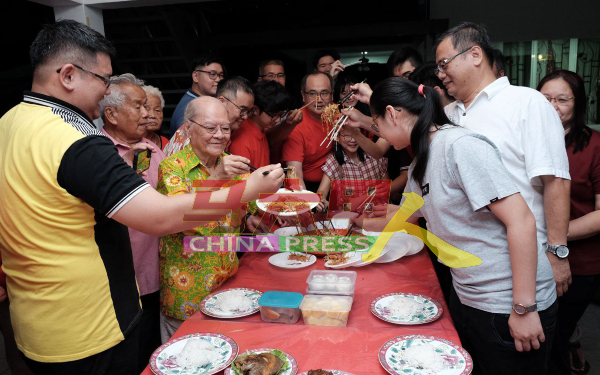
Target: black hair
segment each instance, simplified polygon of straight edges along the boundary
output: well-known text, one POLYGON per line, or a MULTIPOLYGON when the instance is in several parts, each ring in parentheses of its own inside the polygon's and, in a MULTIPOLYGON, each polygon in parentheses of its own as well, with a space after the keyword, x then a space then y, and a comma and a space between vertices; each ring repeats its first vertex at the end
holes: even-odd
POLYGON ((586 124, 586 109, 587 103, 584 83, 581 77, 577 74, 573 72, 565 70, 557 70, 543 77, 536 89, 540 91, 543 86, 550 81, 557 79, 563 79, 570 87, 574 96, 574 106, 572 118, 565 127, 570 129, 565 138, 565 144, 567 148, 574 144, 574 154, 588 146, 592 133, 591 129, 586 124))
POLYGON ((86 65, 92 62, 96 65, 96 54, 100 52, 108 55, 109 57, 114 58, 116 50, 111 42, 98 32, 83 24, 72 20, 60 20, 52 24, 46 24, 38 34, 30 47, 30 56, 31 64, 34 70, 57 56, 63 56, 71 59, 70 63, 86 65))
POLYGON ((493 49, 493 63, 496 67, 497 76, 502 71, 506 72, 506 65, 504 56, 502 52, 498 49, 493 49))
MULTIPOLYGON (((343 147, 339 146, 340 147, 334 147, 333 155, 338 164, 341 166, 345 163, 344 156, 344 152, 343 147)), ((362 148, 358 147, 357 151, 357 155, 360 161, 363 162, 365 161, 365 153, 362 149, 362 148)))
POLYGON ((461 52, 473 46, 479 46, 483 51, 488 61, 490 67, 492 67, 494 60, 494 54, 486 28, 483 25, 472 22, 463 22, 444 32, 438 39, 434 47, 434 51, 445 38, 451 38, 452 45, 457 52, 461 52))
POLYGON ((216 96, 218 97, 227 93, 232 94, 233 98, 237 98, 238 90, 249 94, 254 95, 252 85, 246 78, 238 76, 234 76, 220 81, 217 86, 216 96))
POLYGON ((323 57, 327 56, 331 56, 334 60, 339 60, 340 58, 340 54, 334 49, 321 49, 316 51, 313 57, 312 64, 314 69, 316 70, 318 65, 319 60, 323 57))
POLYGON ((422 84, 426 86, 433 87, 437 86, 441 88, 449 99, 453 101, 455 100, 448 92, 442 81, 435 72, 437 65, 435 62, 428 62, 416 68, 410 75, 409 78, 413 83, 422 84))
POLYGON ((410 144, 416 161, 413 171, 412 178, 421 185, 425 174, 429 155, 429 140, 432 126, 440 126, 451 123, 445 113, 439 96, 433 88, 424 85, 423 91, 424 96, 418 92, 419 85, 409 80, 397 77, 392 77, 383 81, 376 86, 369 101, 372 114, 381 116, 385 114, 387 105, 397 108, 401 106, 401 109, 418 116, 410 136, 410 144))
POLYGON ((414 48, 410 46, 404 46, 394 51, 389 57, 386 65, 389 77, 393 76, 394 70, 397 66, 402 64, 408 60, 416 68, 423 64, 423 59, 421 54, 414 48))
POLYGON ((209 65, 213 63, 217 63, 221 65, 225 74, 225 67, 222 62, 222 60, 220 56, 214 53, 210 53, 205 55, 201 55, 194 59, 192 63, 192 69, 191 73, 192 73, 200 67, 203 67, 209 65))
POLYGON ((301 91, 304 92, 306 91, 306 87, 307 79, 311 76, 322 75, 320 74, 325 75, 328 79, 330 83, 330 87, 333 91, 334 82, 332 77, 328 74, 316 71, 315 72, 311 72, 307 74, 302 78, 301 83, 301 91))
POLYGON ((259 63, 259 76, 260 76, 264 75, 264 71, 266 66, 269 65, 276 65, 281 66, 285 69, 284 63, 280 60, 276 59, 270 59, 268 60, 264 60, 259 63))
POLYGON ((261 112, 265 111, 272 114, 287 110, 291 104, 291 97, 283 85, 275 81, 261 81, 254 84, 253 88, 255 96, 254 104, 258 107, 261 112))
POLYGON ((344 89, 346 85, 353 85, 359 82, 358 81, 358 80, 352 76, 343 73, 343 72, 338 75, 336 80, 335 83, 333 91, 333 101, 337 103, 341 98, 340 95, 341 91, 344 89))

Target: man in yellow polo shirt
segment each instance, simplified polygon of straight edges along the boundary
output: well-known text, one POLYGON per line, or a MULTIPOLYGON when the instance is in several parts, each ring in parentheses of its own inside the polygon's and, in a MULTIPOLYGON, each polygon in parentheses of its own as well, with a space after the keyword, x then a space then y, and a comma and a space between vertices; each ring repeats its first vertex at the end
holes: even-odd
MULTIPOLYGON (((75 21, 65 20, 44 27, 32 44, 30 52, 34 73, 31 93, 26 91, 23 102, 8 111, 0 121, 0 248, 7 285, 12 323, 18 348, 23 353, 30 368, 37 374, 132 374, 136 373, 137 326, 141 313, 127 226, 156 237, 196 227, 199 223, 183 222, 182 217, 193 208, 195 193, 166 197, 153 190, 124 160, 130 164, 134 151, 153 147, 147 144, 133 145, 131 152, 120 157, 113 143, 96 129, 91 121, 99 116, 99 101, 110 92, 111 60, 114 48, 102 35, 75 21)), ((260 192, 275 192, 282 183, 283 171, 278 165, 261 168, 252 174, 246 182, 212 194, 215 201, 224 201, 229 192, 241 196, 239 205, 232 203, 232 209, 238 209, 245 202, 257 199, 260 192)), ((218 210, 205 210, 206 214, 220 214, 218 210)))

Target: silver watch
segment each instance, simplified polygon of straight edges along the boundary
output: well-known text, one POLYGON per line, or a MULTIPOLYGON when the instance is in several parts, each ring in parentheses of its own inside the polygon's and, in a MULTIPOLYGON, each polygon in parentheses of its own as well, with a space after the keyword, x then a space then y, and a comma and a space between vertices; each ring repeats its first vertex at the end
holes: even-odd
POLYGON ((567 246, 565 245, 552 245, 546 244, 546 251, 547 251, 557 256, 558 258, 563 259, 567 258, 569 254, 569 250, 567 246))
POLYGON ((515 304, 513 305, 513 309, 517 314, 522 315, 526 313, 531 312, 537 311, 537 302, 533 304, 528 306, 526 306, 522 304, 515 304))

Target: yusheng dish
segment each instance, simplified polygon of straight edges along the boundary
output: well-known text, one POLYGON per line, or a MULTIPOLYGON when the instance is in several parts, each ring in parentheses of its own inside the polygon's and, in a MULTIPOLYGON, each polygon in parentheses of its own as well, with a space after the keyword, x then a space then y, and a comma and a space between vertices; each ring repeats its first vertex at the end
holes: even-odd
POLYGON ((334 103, 331 103, 323 109, 321 114, 321 118, 323 126, 323 132, 329 133, 331 128, 335 125, 337 121, 341 116, 338 105, 334 103))
POLYGON ((212 344, 204 340, 198 339, 189 339, 182 350, 176 357, 176 364, 183 368, 188 368, 203 367, 210 363, 216 362, 220 357, 219 353, 212 344))
POLYGON ((305 200, 298 198, 294 196, 279 196, 276 200, 267 204, 267 210, 275 212, 294 212, 308 209, 311 207, 306 203, 301 202, 306 202, 305 200))
POLYGON ((338 265, 345 264, 349 259, 350 258, 347 253, 344 253, 339 252, 335 253, 329 253, 324 257, 324 261, 329 264, 332 265, 338 265))
POLYGON ((292 261, 307 262, 310 260, 310 255, 306 254, 296 253, 292 253, 288 255, 288 260, 292 261))
POLYGON ((253 303, 251 299, 247 296, 243 290, 232 290, 231 292, 222 294, 223 295, 219 296, 215 306, 222 311, 226 312, 243 311, 247 311, 253 309, 253 303))
POLYGON ((242 375, 274 375, 282 373, 286 371, 290 365, 284 353, 279 350, 275 349, 265 353, 253 354, 248 353, 239 355, 233 363, 231 368, 235 374, 242 375))

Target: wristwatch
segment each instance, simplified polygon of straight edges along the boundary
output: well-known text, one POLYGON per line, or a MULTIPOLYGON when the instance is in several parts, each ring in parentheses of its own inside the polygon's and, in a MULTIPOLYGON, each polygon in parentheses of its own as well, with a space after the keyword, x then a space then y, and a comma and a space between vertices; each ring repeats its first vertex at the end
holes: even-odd
POLYGON ((513 305, 513 309, 517 314, 522 315, 526 313, 531 312, 537 311, 537 302, 533 304, 528 306, 526 306, 522 304, 515 304, 513 305))
POLYGON ((547 251, 557 256, 558 258, 563 259, 567 258, 569 254, 569 250, 567 246, 565 245, 552 245, 546 244, 546 251, 547 251))

